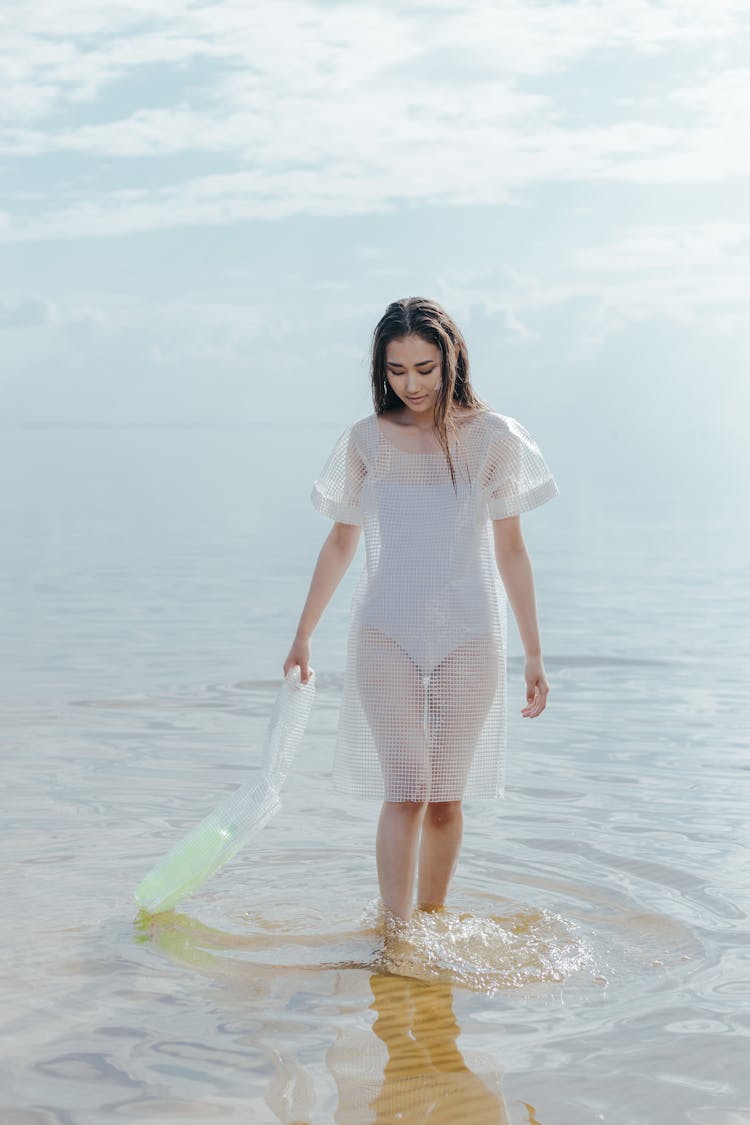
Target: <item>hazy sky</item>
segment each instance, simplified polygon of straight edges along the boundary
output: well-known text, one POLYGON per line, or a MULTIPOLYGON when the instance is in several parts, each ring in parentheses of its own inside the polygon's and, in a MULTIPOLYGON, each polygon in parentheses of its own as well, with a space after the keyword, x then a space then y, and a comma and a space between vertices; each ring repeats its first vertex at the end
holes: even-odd
POLYGON ((369 411, 368 350, 372 328, 390 299, 415 294, 435 297, 455 316, 468 341, 475 386, 493 408, 522 419, 556 464, 627 482, 631 474, 710 493, 747 478, 750 117, 750 10, 745 0, 686 2, 432 3, 169 2, 69 0, 31 5, 8 0, 0 13, 2 196, 0 203, 0 408, 3 423, 259 421, 340 428, 369 411))

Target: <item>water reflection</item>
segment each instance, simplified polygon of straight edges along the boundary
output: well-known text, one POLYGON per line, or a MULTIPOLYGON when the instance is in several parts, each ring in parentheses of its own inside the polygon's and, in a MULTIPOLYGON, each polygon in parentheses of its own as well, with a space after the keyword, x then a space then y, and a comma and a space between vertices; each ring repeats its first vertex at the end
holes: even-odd
POLYGON ((464 1125, 505 1125, 511 1118, 502 1091, 501 1072, 496 1059, 457 1043, 462 1031, 454 1011, 454 982, 438 979, 420 979, 408 974, 403 940, 390 950, 394 971, 382 971, 386 946, 371 951, 370 961, 306 964, 303 957, 294 964, 280 965, 272 953, 301 952, 306 944, 322 952, 328 942, 319 935, 286 934, 282 935, 234 934, 210 927, 186 915, 170 911, 151 916, 142 911, 135 922, 140 941, 149 941, 176 960, 228 983, 227 1004, 233 1006, 236 1000, 275 996, 268 1019, 245 1042, 272 1064, 262 1100, 283 1125, 304 1122, 317 1106, 312 1076, 289 1046, 278 986, 288 995, 298 1037, 303 1030, 296 998, 310 993, 309 974, 325 973, 336 995, 351 995, 352 973, 366 969, 371 1001, 367 1007, 376 1017, 368 1029, 353 1030, 349 1020, 330 1019, 329 1032, 333 1039, 325 1052, 327 1070, 335 1082, 337 1101, 334 1117, 337 1125, 418 1125, 422 1123, 464 1125), (263 952, 272 954, 270 962, 259 959, 263 952), (381 971, 372 971, 373 964, 381 965, 381 971))
POLYGON ((504 1125, 511 1120, 502 1092, 500 1072, 491 1058, 474 1054, 470 1064, 456 1043, 461 1031, 453 1010, 453 988, 449 984, 425 982, 408 977, 375 974, 368 978, 374 1001, 369 1007, 378 1013, 368 1037, 343 1034, 327 1053, 328 1066, 336 1080, 339 1097, 335 1120, 338 1125, 383 1125, 396 1122, 406 1125, 470 1122, 474 1125, 504 1125))

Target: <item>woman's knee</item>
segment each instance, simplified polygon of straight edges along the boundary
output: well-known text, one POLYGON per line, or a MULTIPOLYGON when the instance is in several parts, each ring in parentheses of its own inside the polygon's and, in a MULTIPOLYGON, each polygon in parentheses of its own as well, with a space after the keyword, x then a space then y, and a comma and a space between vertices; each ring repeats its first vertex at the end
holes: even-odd
POLYGON ((384 809, 406 819, 410 819, 420 817, 428 806, 426 801, 412 801, 408 800, 402 801, 387 801, 384 802, 384 809))
POLYGON ((425 819, 433 827, 441 828, 455 824, 462 817, 462 805, 460 800, 431 802, 427 806, 425 813, 425 819))

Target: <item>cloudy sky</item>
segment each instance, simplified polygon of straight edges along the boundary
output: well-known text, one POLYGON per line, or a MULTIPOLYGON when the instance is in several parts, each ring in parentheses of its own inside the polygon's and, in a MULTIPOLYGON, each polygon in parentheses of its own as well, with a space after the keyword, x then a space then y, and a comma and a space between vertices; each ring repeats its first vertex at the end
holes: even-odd
POLYGON ((454 315, 467 338, 477 390, 495 409, 522 419, 559 466, 583 448, 617 477, 658 471, 669 484, 716 489, 747 474, 750 247, 750 10, 745 0, 705 2, 334 2, 214 3, 70 0, 29 4, 8 0, 0 13, 0 168, 0 408, 3 424, 209 422, 342 425, 370 411, 368 352, 371 330, 390 299, 415 294, 435 297, 454 315))

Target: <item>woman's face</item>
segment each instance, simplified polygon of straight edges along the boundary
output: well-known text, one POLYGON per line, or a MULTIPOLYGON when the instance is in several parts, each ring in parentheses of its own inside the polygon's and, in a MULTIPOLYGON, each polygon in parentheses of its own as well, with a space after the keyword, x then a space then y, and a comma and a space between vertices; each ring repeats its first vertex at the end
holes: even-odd
POLYGON ((433 412, 441 380, 440 352, 436 346, 415 335, 409 335, 387 343, 385 359, 387 381, 395 394, 402 400, 407 410, 417 415, 430 416, 433 412))

